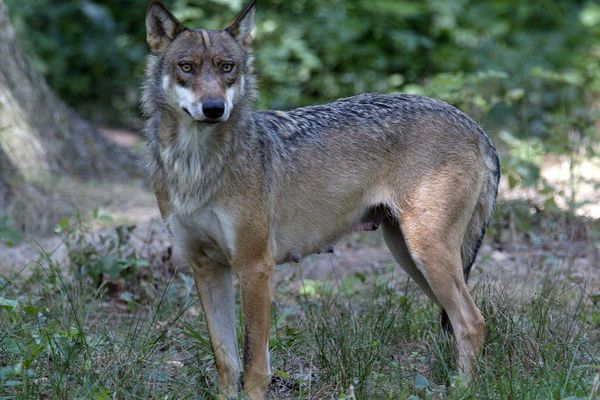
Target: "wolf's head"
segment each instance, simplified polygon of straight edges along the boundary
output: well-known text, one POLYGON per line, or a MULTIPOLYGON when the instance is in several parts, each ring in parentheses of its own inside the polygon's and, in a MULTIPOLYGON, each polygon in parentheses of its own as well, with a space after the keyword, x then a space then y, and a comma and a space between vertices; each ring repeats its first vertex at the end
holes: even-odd
POLYGON ((254 20, 256 0, 252 1, 224 30, 213 31, 186 28, 158 1, 154 0, 149 5, 146 17, 147 41, 153 54, 157 56, 155 74, 151 79, 158 79, 157 84, 161 89, 163 100, 174 112, 203 124, 217 124, 228 120, 237 104, 244 100, 249 86, 251 63, 250 44, 254 20))

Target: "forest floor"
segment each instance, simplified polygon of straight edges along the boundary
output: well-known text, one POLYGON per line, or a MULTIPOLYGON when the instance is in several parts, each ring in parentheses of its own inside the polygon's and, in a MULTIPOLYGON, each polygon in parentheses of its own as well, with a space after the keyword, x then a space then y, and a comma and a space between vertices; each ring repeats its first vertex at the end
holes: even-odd
MULTIPOLYGON (((586 178, 600 175, 600 164, 587 160, 578 167, 577 196, 584 205, 576 213, 543 211, 538 205, 544 200, 532 190, 510 191, 503 185, 498 211, 471 275, 470 286, 488 322, 480 380, 466 388, 454 372, 450 340, 439 330, 438 311, 418 290, 392 258, 379 233, 353 233, 336 244, 334 254, 312 255, 298 263, 278 266, 274 279, 273 333, 270 342, 274 375, 271 398, 550 398, 590 398, 597 391, 600 366, 600 200, 594 197, 598 183, 586 178)), ((154 198, 144 184, 93 184, 77 185, 81 218, 62 219, 55 235, 0 248, 0 364, 0 396, 23 398, 194 398, 198 395, 210 397, 215 394, 215 376, 206 329, 194 289, 191 271, 179 254, 160 220, 154 198)), ((568 160, 549 160, 543 171, 562 194, 556 203, 569 196, 568 160)), ((138 144, 134 137, 112 133, 130 147, 138 144)))

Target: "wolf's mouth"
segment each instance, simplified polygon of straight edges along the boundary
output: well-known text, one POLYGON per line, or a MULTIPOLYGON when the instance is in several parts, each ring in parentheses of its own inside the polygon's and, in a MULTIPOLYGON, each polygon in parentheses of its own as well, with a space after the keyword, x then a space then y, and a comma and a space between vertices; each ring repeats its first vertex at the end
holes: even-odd
POLYGON ((190 112, 188 108, 182 106, 182 110, 191 118, 196 122, 200 124, 204 124, 215 125, 224 122, 226 122, 220 119, 213 119, 209 118, 205 119, 198 119, 194 118, 193 114, 190 112))

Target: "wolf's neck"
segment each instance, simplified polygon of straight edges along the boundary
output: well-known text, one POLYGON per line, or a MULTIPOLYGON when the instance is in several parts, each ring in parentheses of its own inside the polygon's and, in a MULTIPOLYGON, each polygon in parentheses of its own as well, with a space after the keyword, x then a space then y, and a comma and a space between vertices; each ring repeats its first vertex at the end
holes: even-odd
POLYGON ((161 146, 161 155, 163 167, 163 174, 171 202, 176 211, 183 214, 190 214, 205 205, 219 189, 223 174, 227 173, 227 168, 235 168, 236 155, 244 145, 243 140, 247 138, 250 113, 236 115, 232 115, 228 122, 217 125, 200 124, 190 120, 177 121, 173 124, 168 124, 172 134, 168 144, 161 146))
POLYGON ((170 199, 175 210, 183 214, 190 214, 195 210, 207 203, 218 188, 219 179, 222 175, 228 159, 231 155, 230 146, 227 142, 230 138, 223 134, 218 126, 202 125, 190 120, 190 123, 180 122, 173 127, 176 131, 170 143, 161 149, 161 156, 163 163, 163 173, 170 199))

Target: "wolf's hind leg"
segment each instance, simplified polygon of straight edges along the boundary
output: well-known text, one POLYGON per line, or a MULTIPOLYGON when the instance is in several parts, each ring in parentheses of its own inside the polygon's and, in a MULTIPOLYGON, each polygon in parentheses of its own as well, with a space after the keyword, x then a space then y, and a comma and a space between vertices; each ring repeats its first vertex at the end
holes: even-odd
POLYGON ((241 377, 241 365, 236 336, 236 323, 232 273, 231 267, 220 264, 202 255, 196 258, 192 264, 196 286, 205 314, 219 379, 220 398, 237 398, 240 387, 241 377))
POLYGON ((400 265, 428 296, 431 300, 437 304, 439 303, 427 281, 414 262, 406 245, 405 240, 400 228, 398 221, 392 218, 388 218, 382 225, 383 237, 394 258, 400 265))
POLYGON ((472 378, 476 365, 476 361, 481 351, 484 337, 484 319, 469 293, 464 277, 461 256, 461 246, 465 231, 463 222, 448 217, 447 211, 444 207, 433 210, 414 209, 406 211, 400 216, 400 221, 408 249, 416 266, 427 282, 438 303, 447 313, 454 333, 458 358, 458 368, 460 372, 466 374, 467 378, 472 378))
MULTIPOLYGON (((466 375, 467 379, 472 378, 483 344, 485 323, 482 315, 469 293, 463 273, 462 248, 464 244, 465 236, 480 196, 483 178, 480 168, 465 169, 471 173, 456 174, 456 164, 449 163, 430 174, 424 174, 412 182, 404 184, 410 185, 388 203, 392 215, 400 224, 395 236, 402 234, 409 254, 416 268, 425 282, 415 279, 448 315, 454 335, 457 353, 458 370, 466 375)), ((460 159, 459 167, 470 160, 460 159)), ((388 232, 390 227, 389 221, 386 221, 388 232)), ((476 167, 478 160, 472 160, 476 167)))

